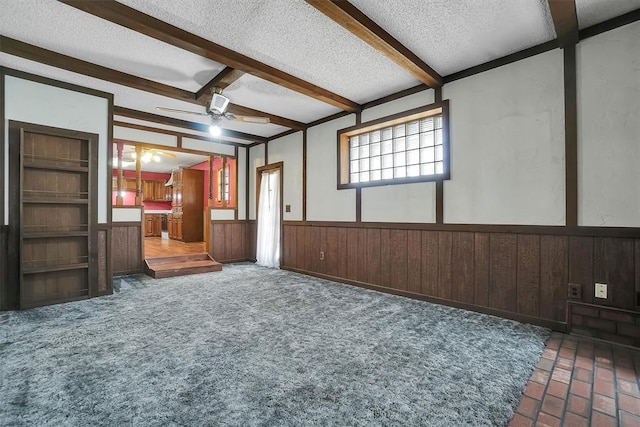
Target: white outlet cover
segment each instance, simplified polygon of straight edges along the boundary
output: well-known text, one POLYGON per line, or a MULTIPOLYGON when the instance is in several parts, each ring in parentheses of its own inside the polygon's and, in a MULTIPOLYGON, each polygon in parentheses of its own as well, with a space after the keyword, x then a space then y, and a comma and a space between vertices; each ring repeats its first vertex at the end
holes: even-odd
POLYGON ((599 283, 595 283, 595 296, 596 298, 607 299, 607 284, 599 283))

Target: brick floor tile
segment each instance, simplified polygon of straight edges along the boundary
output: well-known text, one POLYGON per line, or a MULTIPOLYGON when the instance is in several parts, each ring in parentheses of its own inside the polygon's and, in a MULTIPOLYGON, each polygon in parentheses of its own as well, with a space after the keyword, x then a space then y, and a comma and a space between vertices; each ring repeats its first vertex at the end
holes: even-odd
POLYGON ((559 339, 552 338, 548 340, 546 344, 546 348, 557 350, 559 349, 561 344, 561 340, 559 339))
POLYGON ((595 361, 596 366, 607 368, 611 368, 613 366, 613 362, 611 358, 602 356, 597 356, 597 351, 595 361))
POLYGON ((608 369, 597 366, 595 371, 595 375, 597 379, 600 379, 606 381, 612 382, 614 381, 613 372, 611 369, 608 369))
POLYGON ((541 411, 554 416, 561 417, 563 413, 565 404, 565 400, 551 395, 546 395, 542 402, 541 411))
POLYGON ((563 382, 564 383, 569 384, 571 379, 571 371, 566 370, 561 368, 555 368, 553 371, 551 378, 557 381, 563 382))
POLYGON ((526 396, 523 396, 516 410, 520 414, 533 419, 538 410, 540 402, 538 400, 532 399, 526 396))
POLYGON ((556 357, 558 352, 555 350, 547 348, 545 348, 542 353, 541 357, 552 360, 555 360, 556 357))
POLYGON ((591 396, 591 384, 581 381, 577 380, 573 380, 571 384, 571 393, 575 394, 582 397, 589 399, 591 396))
POLYGON ((563 399, 566 397, 569 386, 570 385, 555 380, 551 380, 548 385, 547 390, 547 394, 549 394, 563 399))
POLYGON ((592 371, 582 368, 575 368, 574 372, 573 373, 573 378, 584 382, 591 383, 592 383, 592 371))
POLYGON ((599 394, 595 393, 592 402, 592 407, 593 409, 608 415, 610 415, 615 417, 617 412, 616 407, 615 400, 609 397, 599 394))
POLYGON ((524 395, 528 396, 534 399, 541 400, 544 394, 545 390, 545 386, 539 383, 537 383, 533 381, 529 381, 527 386, 524 392, 524 395))
POLYGON ((637 378, 635 374, 635 371, 631 369, 623 367, 616 367, 615 372, 616 377, 617 379, 621 379, 629 381, 637 381, 637 378))
POLYGON ((573 359, 574 358, 576 353, 576 349, 575 348, 571 348, 565 347, 564 346, 560 348, 559 355, 561 357, 573 359))
POLYGON ((635 415, 640 415, 640 400, 639 398, 620 393, 618 395, 618 399, 619 409, 624 411, 629 412, 635 415))
POLYGON ((592 411, 591 420, 591 425, 594 427, 617 427, 617 418, 613 417, 607 415, 596 411, 592 411))
POLYGON ((635 427, 640 426, 640 417, 628 413, 623 411, 619 411, 619 417, 620 427, 635 427))
POLYGON ((547 371, 551 371, 553 369, 554 365, 554 361, 546 358, 540 358, 539 362, 536 364, 536 368, 547 371))
POLYGON ((614 385, 613 383, 597 379, 594 383, 594 392, 597 393, 605 395, 610 397, 614 397, 615 395, 615 390, 614 385))
POLYGON ((620 379, 617 382, 617 387, 618 391, 628 394, 633 396, 640 397, 640 390, 638 386, 637 381, 628 381, 620 379))
POLYGON ((589 421, 587 418, 577 415, 573 413, 566 413, 564 420, 562 424, 563 427, 589 427, 589 421))
POLYGON ((562 343, 562 347, 564 347, 572 349, 576 349, 578 346, 578 341, 569 337, 565 337, 564 341, 562 343))
POLYGON ((588 358, 592 361, 593 361, 595 352, 594 347, 592 342, 580 342, 578 347, 577 354, 578 356, 582 356, 588 358))
POLYGON ((511 420, 508 425, 508 427, 531 427, 533 424, 533 420, 516 413, 511 420))
POLYGON ((572 394, 570 394, 567 403, 567 411, 586 417, 588 417, 591 411, 591 401, 582 397, 572 394))
POLYGON ((531 377, 531 380, 546 385, 549 380, 550 374, 549 372, 538 369, 535 369, 534 372, 531 377))
POLYGON ((579 368, 585 369, 591 371, 593 370, 593 358, 579 355, 576 358, 575 362, 575 366, 579 368))
POLYGON ((574 360, 560 357, 556 360, 556 366, 568 370, 572 370, 574 366, 574 360))
POLYGON ((561 420, 548 414, 541 412, 537 418, 536 427, 560 427, 561 425, 561 420))

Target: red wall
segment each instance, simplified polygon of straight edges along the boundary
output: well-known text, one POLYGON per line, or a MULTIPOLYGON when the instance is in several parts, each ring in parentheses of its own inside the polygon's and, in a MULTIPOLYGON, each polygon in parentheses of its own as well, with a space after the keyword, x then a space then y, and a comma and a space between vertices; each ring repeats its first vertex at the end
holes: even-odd
MULTIPOLYGON (((145 210, 172 210, 172 205, 170 201, 166 202, 142 201, 145 210)), ((150 180, 161 179, 168 180, 172 174, 163 173, 145 172, 141 172, 141 178, 150 180)), ((135 205, 135 191, 125 191, 123 197, 123 204, 126 206, 131 206, 135 205)), ((123 170, 123 177, 130 178, 136 178, 136 171, 132 170, 123 170)), ((112 191, 112 202, 115 207, 116 204, 117 190, 112 191)), ((117 178, 117 169, 113 169, 113 176, 117 178)))

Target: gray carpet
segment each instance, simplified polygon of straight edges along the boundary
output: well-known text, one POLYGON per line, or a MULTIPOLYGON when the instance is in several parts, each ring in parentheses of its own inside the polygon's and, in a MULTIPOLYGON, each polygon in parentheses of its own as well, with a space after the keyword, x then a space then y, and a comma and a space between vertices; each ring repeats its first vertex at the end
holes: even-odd
POLYGON ((274 426, 313 425, 506 426, 548 337, 548 330, 520 323, 347 286, 292 273, 243 264, 225 266, 223 272, 156 280, 141 275, 114 279, 121 290, 112 296, 0 315, 0 424, 5 426, 248 425, 274 426))

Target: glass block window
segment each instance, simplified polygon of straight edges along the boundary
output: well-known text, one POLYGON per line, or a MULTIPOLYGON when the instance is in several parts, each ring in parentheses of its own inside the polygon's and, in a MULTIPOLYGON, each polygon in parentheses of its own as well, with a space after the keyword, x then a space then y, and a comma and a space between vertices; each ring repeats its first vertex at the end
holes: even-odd
POLYGON ((443 127, 442 114, 433 116, 352 136, 348 138, 350 150, 349 182, 357 183, 390 179, 436 175, 444 172, 443 127))

